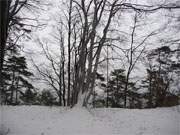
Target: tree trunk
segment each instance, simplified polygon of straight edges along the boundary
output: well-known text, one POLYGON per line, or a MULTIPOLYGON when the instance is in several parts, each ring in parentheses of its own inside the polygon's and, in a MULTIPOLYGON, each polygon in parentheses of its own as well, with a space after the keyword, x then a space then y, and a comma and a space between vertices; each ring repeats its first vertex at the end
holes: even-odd
POLYGON ((4 93, 3 84, 3 73, 2 75, 3 69, 4 58, 5 52, 6 43, 8 32, 8 25, 9 19, 8 21, 9 11, 9 0, 1 0, 0 3, 0 11, 1 9, 0 14, 0 39, 1 37, 0 42, 0 97, 1 95, 0 99, 0 103, 4 102, 3 101, 3 96, 5 92, 4 93))
POLYGON ((15 86, 14 84, 15 80, 15 72, 13 70, 12 77, 11 90, 11 94, 10 103, 13 104, 13 99, 15 86))
POLYGON ((70 96, 71 88, 70 84, 71 86, 71 20, 72 6, 72 0, 70 0, 69 7, 70 5, 69 9, 69 13, 68 28, 68 86, 67 101, 67 106, 70 106, 71 101, 70 96))
MULTIPOLYGON (((65 78, 65 73, 64 68, 65 66, 64 61, 63 59, 62 66, 62 76, 63 90, 63 105, 66 106, 66 100, 65 95, 66 97, 66 91, 65 78)), ((64 49, 63 51, 63 58, 64 56, 64 49)))

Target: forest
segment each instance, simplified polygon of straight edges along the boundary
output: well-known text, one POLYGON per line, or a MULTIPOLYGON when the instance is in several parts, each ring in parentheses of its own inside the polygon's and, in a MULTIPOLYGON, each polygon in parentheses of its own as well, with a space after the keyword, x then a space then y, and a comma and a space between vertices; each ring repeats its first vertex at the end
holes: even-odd
POLYGON ((180 45, 180 0, 0 0, 0 135, 180 135, 180 45))
POLYGON ((180 91, 180 1, 176 0, 172 1, 168 0, 153 1, 147 0, 141 1, 119 0, 62 0, 53 2, 36 0, 1 0, 1 16, 0 25, 1 29, 0 60, 0 79, 1 105, 26 105, 67 106, 72 108, 76 106, 99 108, 105 107, 114 108, 147 108, 166 107, 179 105, 180 91))

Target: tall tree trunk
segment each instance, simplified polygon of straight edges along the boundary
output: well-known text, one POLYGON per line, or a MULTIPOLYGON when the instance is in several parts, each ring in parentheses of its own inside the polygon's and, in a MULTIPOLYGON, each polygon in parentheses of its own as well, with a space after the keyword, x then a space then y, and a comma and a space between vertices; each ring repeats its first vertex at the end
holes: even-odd
MULTIPOLYGON (((65 78, 65 70, 64 72, 65 68, 64 70, 65 66, 65 64, 63 63, 65 63, 63 59, 62 66, 62 76, 63 90, 63 105, 66 106, 66 91, 65 78)), ((63 58, 64 56, 64 49, 63 51, 63 58)))
POLYGON ((0 14, 0 97, 1 95, 0 99, 0 103, 1 103, 4 101, 2 100, 3 98, 4 91, 3 86, 3 72, 2 74, 3 70, 3 66, 4 60, 5 51, 6 43, 8 33, 8 29, 9 17, 8 19, 9 13, 9 0, 1 0, 0 3, 0 11, 1 9, 0 14))
MULTIPOLYGON (((109 58, 108 60, 109 55, 108 48, 108 44, 107 47, 107 90, 106 88, 107 91, 106 104, 107 109, 109 106, 108 101, 109 103, 109 93, 108 88, 109 74, 109 58)), ((117 86, 117 88, 118 88, 118 87, 117 86)))
POLYGON ((71 85, 70 87, 71 83, 71 21, 72 7, 72 0, 70 0, 69 7, 70 5, 69 9, 69 13, 68 28, 68 86, 67 101, 67 106, 70 106, 71 100, 70 99, 71 85))
POLYGON ((59 88, 57 92, 58 93, 59 101, 59 106, 62 106, 62 77, 61 79, 62 75, 62 71, 61 70, 62 68, 60 64, 59 77, 59 88))

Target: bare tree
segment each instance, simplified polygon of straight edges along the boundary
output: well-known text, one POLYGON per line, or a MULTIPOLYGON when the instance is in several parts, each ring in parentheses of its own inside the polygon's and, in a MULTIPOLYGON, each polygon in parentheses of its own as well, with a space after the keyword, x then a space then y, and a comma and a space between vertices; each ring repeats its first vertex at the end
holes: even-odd
POLYGON ((76 45, 78 48, 78 55, 76 59, 77 61, 76 76, 75 78, 76 82, 74 85, 74 91, 76 91, 75 98, 73 98, 77 100, 74 100, 73 105, 77 103, 81 105, 87 105, 88 100, 90 96, 93 91, 96 74, 98 66, 98 64, 101 52, 103 46, 106 41, 106 39, 111 22, 112 19, 117 11, 116 6, 118 0, 115 0, 115 1, 111 3, 105 0, 98 1, 94 0, 92 0, 88 2, 82 1, 78 1, 74 0, 73 3, 74 8, 78 9, 76 18, 81 19, 79 20, 80 22, 81 30, 79 34, 80 39, 78 45, 76 45), (102 23, 104 14, 108 16, 106 22, 104 19, 104 26, 100 25, 102 23), (98 27, 102 27, 102 35, 98 35, 97 31, 98 27), (96 50, 95 48, 95 43, 97 46, 96 50))
POLYGON ((65 54, 64 41, 64 37, 61 29, 59 29, 59 35, 55 37, 58 40, 59 44, 59 51, 57 51, 61 54, 57 56, 52 56, 57 52, 51 52, 46 43, 46 46, 43 42, 39 41, 39 43, 42 49, 42 51, 46 58, 48 65, 47 64, 43 67, 42 65, 41 67, 32 60, 34 66, 39 73, 40 74, 40 78, 53 89, 56 93, 58 97, 59 101, 58 101, 60 106, 66 106, 66 91, 65 74, 65 54))
POLYGON ((146 42, 149 38, 156 34, 155 31, 154 31, 147 35, 143 38, 142 39, 138 44, 136 43, 135 42, 135 36, 137 27, 139 27, 138 20, 138 13, 136 12, 134 17, 134 21, 133 21, 134 23, 132 28, 131 37, 130 48, 125 51, 125 53, 128 63, 128 65, 126 77, 126 81, 124 91, 124 106, 126 109, 127 103, 127 99, 128 87, 130 76, 133 70, 136 65, 136 63, 140 60, 141 56, 145 50, 146 44, 147 46, 146 42))
MULTIPOLYGON (((123 1, 117 0, 111 2, 107 0, 102 0, 98 1, 96 0, 86 1, 80 0, 82 1, 72 0, 72 9, 74 9, 74 13, 75 18, 72 18, 73 22, 79 22, 76 24, 72 22, 72 24, 75 24, 76 37, 79 37, 79 39, 76 39, 76 45, 77 50, 76 61, 75 80, 73 88, 73 92, 76 93, 74 98, 73 105, 77 104, 87 106, 90 97, 93 91, 94 86, 95 82, 96 74, 102 49, 107 42, 108 42, 108 38, 107 38, 112 20, 118 11, 125 10, 133 10, 139 12, 150 12, 148 13, 154 12, 160 9, 175 9, 180 7, 178 6, 168 5, 154 6, 140 5, 131 3, 127 3, 123 1), (76 30, 80 28, 80 32, 76 30)), ((127 82, 128 82, 130 74, 135 65, 142 53, 144 49, 138 55, 134 61, 133 55, 136 50, 141 46, 142 46, 147 39, 155 33, 152 33, 143 39, 141 43, 134 48, 133 43, 134 45, 134 34, 136 26, 136 16, 135 25, 133 29, 132 36, 130 54, 129 63, 130 63, 127 75, 127 82)), ((127 92, 128 84, 125 89, 125 93, 127 92)), ((126 95, 125 97, 125 107, 126 105, 126 95)))
POLYGON ((72 12, 72 0, 68 1, 70 2, 69 5, 69 12, 68 16, 69 14, 68 23, 68 86, 67 101, 67 105, 70 106, 71 99, 70 98, 71 92, 70 94, 71 88, 71 39, 72 27, 71 29, 72 21, 71 23, 72 19, 72 14, 71 16, 72 12))

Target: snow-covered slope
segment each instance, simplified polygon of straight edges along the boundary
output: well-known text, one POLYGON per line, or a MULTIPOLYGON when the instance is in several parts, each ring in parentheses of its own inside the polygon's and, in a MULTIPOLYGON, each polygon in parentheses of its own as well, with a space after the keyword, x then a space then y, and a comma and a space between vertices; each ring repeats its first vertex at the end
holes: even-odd
POLYGON ((4 131, 8 131, 8 135, 180 135, 180 106, 176 107, 167 108, 147 109, 142 110, 134 109, 136 110, 122 109, 94 109, 88 110, 84 108, 75 108, 71 109, 58 107, 53 107, 31 106, 21 106, 15 107, 9 106, 5 106, 0 108, 1 112, 3 111, 3 118, 2 122, 4 131))

